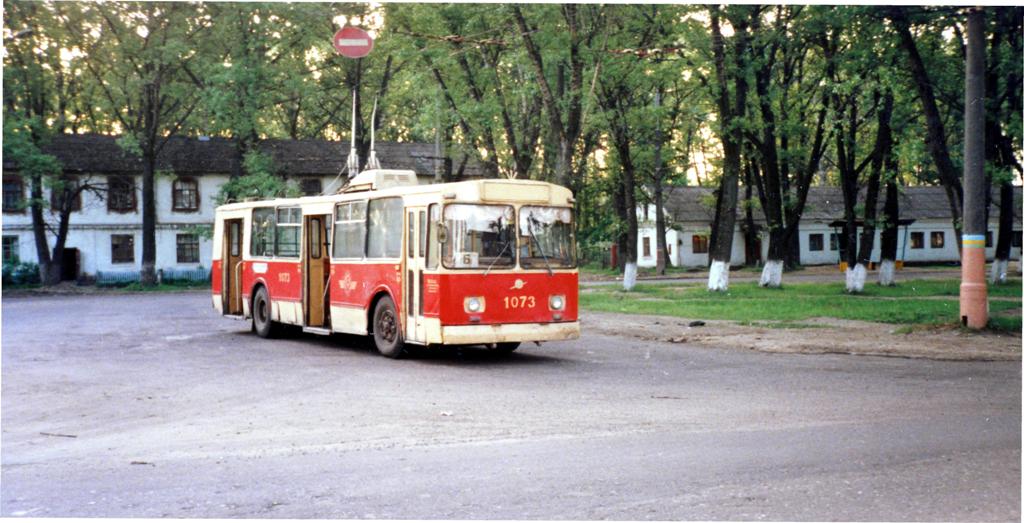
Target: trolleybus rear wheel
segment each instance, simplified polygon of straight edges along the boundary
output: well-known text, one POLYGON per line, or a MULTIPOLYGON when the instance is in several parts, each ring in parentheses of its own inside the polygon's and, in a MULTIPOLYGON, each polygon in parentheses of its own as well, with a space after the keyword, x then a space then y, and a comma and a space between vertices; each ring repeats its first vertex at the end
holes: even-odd
POLYGON ((253 299, 252 306, 253 308, 252 313, 253 329, 257 335, 263 338, 272 338, 277 332, 277 327, 271 319, 271 306, 268 294, 265 287, 260 287, 257 291, 253 299))
POLYGON ((404 355, 404 346, 399 319, 392 299, 385 295, 378 302, 374 310, 373 319, 373 337, 376 348, 383 355, 390 358, 398 358, 404 355))

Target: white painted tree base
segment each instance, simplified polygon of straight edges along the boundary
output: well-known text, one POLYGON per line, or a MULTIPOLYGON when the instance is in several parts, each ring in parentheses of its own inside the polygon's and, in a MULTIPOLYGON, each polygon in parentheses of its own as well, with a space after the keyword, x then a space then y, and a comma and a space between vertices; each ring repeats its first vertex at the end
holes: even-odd
POLYGON ((846 291, 849 293, 859 293, 863 292, 867 271, 866 267, 862 264, 858 263, 851 269, 846 269, 846 291))
POLYGON ((636 284, 637 278, 637 264, 634 262, 628 262, 625 266, 623 281, 623 289, 626 291, 632 291, 636 284))
POLYGON ((1006 283, 1009 260, 1005 259, 997 259, 992 262, 989 280, 989 283, 994 284, 1002 284, 1006 283))
POLYGON ((886 259, 881 261, 878 277, 879 284, 883 286, 895 286, 895 261, 886 259))
POLYGON ((783 267, 783 262, 780 260, 773 260, 769 259, 765 264, 762 272, 759 284, 763 287, 771 287, 776 288, 781 286, 783 267))
POLYGON ((728 290, 729 276, 729 263, 722 261, 713 261, 709 270, 708 287, 708 291, 718 291, 723 292, 728 290))

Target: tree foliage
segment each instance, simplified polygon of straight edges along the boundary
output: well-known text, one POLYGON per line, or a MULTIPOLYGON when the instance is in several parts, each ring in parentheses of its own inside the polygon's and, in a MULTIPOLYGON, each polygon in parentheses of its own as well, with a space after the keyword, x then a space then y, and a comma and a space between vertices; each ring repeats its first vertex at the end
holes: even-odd
MULTIPOLYGON (((937 184, 949 188, 951 208, 958 209, 962 149, 964 7, 576 5, 102 2, 85 3, 11 1, 4 5, 4 151, 35 184, 33 195, 60 183, 59 168, 37 152, 48 136, 59 133, 117 134, 123 147, 149 166, 173 135, 211 135, 236 139, 231 185, 220 195, 224 200, 289 193, 285 183, 260 158, 258 142, 270 138, 349 140, 354 123, 360 159, 367 161, 371 125, 378 140, 434 142, 439 179, 458 180, 473 161, 489 176, 556 181, 576 191, 581 241, 604 246, 613 241, 635 253, 636 206, 660 202, 673 185, 696 184, 717 188, 717 215, 724 220, 737 208, 765 222, 770 258, 798 262, 792 253, 810 185, 845 183, 850 196, 889 184, 937 184), (345 24, 366 27, 377 37, 372 55, 355 61, 333 51, 330 36, 345 24), (880 112, 892 98, 887 157, 878 152, 880 112)), ((1014 7, 987 8, 987 126, 989 176, 996 187, 1020 178, 1022 131, 1022 9, 1014 7)), ((658 213, 659 252, 672 218, 658 213)), ((865 209, 855 206, 848 211, 865 220, 865 209)), ((147 166, 144 181, 156 173, 147 166)))

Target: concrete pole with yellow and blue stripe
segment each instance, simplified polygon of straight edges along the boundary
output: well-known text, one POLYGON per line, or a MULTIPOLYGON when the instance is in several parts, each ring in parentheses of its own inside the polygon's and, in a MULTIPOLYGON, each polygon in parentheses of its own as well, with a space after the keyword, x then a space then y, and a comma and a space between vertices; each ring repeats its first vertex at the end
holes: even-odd
POLYGON ((988 321, 987 284, 985 278, 985 194, 986 188, 984 170, 984 107, 985 99, 984 10, 979 7, 971 10, 968 15, 965 90, 965 118, 963 227, 962 246, 962 280, 960 288, 960 320, 962 325, 972 329, 984 328, 988 321))

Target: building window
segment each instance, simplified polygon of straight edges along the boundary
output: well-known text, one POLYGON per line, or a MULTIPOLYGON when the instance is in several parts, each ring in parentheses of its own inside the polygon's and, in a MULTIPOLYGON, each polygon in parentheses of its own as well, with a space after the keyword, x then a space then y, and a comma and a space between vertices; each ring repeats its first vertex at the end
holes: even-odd
POLYGON ((68 177, 60 180, 60 182, 53 187, 51 191, 51 208, 58 212, 63 209, 66 196, 74 193, 74 197, 70 204, 72 212, 76 212, 81 210, 82 203, 81 192, 78 191, 79 185, 78 178, 68 177))
POLYGON ((705 235, 692 235, 692 253, 697 254, 708 253, 708 237, 705 235))
POLYGON ((924 249, 924 237, 923 232, 910 232, 910 249, 924 249))
POLYGON ((198 182, 193 178, 178 178, 173 183, 173 210, 180 212, 196 212, 199 208, 199 195, 198 182))
POLYGON ((18 236, 2 236, 2 259, 3 263, 17 263, 19 260, 19 251, 18 236))
POLYGON ((651 255, 650 242, 650 238, 648 237, 643 237, 643 257, 650 257, 651 255))
POLYGON ((830 233, 829 238, 829 250, 834 251, 838 251, 839 247, 838 234, 836 233, 830 233))
POLYGON ((111 235, 111 257, 112 263, 134 263, 134 235, 111 235))
POLYGON ((198 235, 194 234, 177 234, 177 263, 199 263, 199 242, 198 235))
POLYGON ((136 194, 134 178, 129 176, 113 176, 108 178, 108 193, 107 198, 109 212, 126 213, 135 212, 136 208, 136 194))
POLYGON ((1011 246, 1014 248, 1020 248, 1022 244, 1022 231, 1018 230, 1013 231, 1012 241, 1011 246))
POLYGON ((300 191, 305 196, 316 196, 322 194, 322 181, 318 178, 304 178, 300 180, 300 191))
POLYGON ((823 234, 819 234, 811 234, 808 236, 809 244, 809 251, 823 251, 823 247, 824 239, 823 234))
POLYGON ((991 248, 993 245, 993 235, 992 231, 986 231, 985 246, 987 248, 991 248))
POLYGON ((930 247, 935 249, 944 248, 944 231, 932 231, 930 234, 930 247))
POLYGON ((3 200, 2 204, 4 213, 24 213, 24 187, 21 178, 16 176, 4 176, 2 181, 3 185, 3 200))

